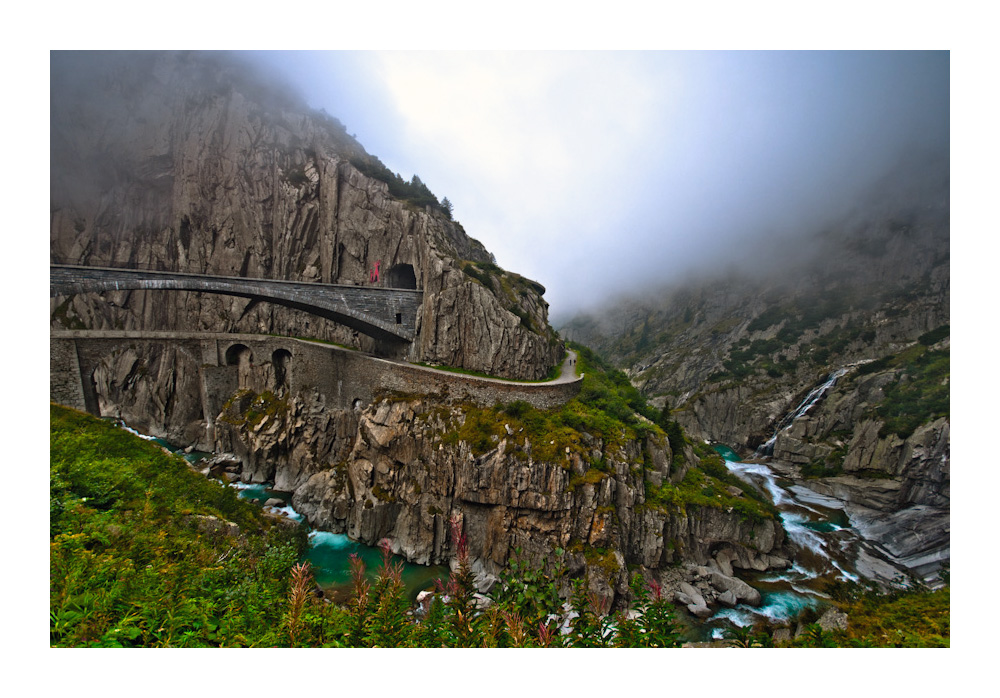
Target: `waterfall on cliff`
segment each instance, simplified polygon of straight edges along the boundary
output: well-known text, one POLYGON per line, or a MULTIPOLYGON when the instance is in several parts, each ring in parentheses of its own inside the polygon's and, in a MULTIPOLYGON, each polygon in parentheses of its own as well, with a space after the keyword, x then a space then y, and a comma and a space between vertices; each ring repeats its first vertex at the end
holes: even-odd
POLYGON ((813 405, 818 402, 835 383, 841 377, 846 373, 846 369, 841 368, 829 375, 825 382, 813 389, 794 410, 785 415, 779 423, 772 437, 758 448, 755 454, 755 458, 764 458, 772 455, 775 442, 779 435, 793 424, 795 420, 807 414, 813 405))

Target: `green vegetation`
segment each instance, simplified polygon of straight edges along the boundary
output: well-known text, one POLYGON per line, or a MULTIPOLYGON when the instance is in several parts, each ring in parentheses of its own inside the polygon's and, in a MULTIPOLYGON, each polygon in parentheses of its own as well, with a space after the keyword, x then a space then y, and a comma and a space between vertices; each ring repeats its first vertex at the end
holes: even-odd
POLYGON ((548 572, 518 557, 491 592, 486 607, 478 610, 465 538, 453 521, 451 534, 457 550, 458 564, 447 584, 440 586, 427 604, 411 614, 403 597, 399 565, 391 562, 386 548, 374 583, 367 583, 363 564, 357 558, 352 562, 353 592, 346 609, 341 610, 345 647, 678 647, 682 641, 670 604, 655 585, 646 585, 638 575, 632 581, 633 599, 632 608, 638 615, 630 619, 625 611, 609 614, 599 598, 586 592, 586 578, 571 581, 572 592, 569 603, 573 612, 564 619, 563 604, 556 590, 559 583, 565 581, 566 569, 562 566, 548 572), (563 635, 559 628, 565 621, 569 632, 563 635))
POLYGON ((409 182, 401 178, 399 174, 391 172, 377 157, 367 154, 359 154, 350 158, 350 163, 367 176, 386 183, 391 195, 418 207, 428 206, 442 213, 450 220, 452 213, 452 206, 450 200, 446 205, 439 201, 436 197, 415 173, 409 182))
POLYGON ((626 374, 612 366, 589 348, 570 341, 569 346, 578 353, 580 370, 585 376, 578 400, 585 403, 590 407, 605 413, 632 429, 635 436, 641 436, 648 432, 648 422, 655 422, 663 416, 648 404, 645 397, 634 387, 626 374))
POLYGON ((658 487, 646 484, 646 504, 665 511, 673 510, 683 512, 689 507, 706 507, 736 511, 742 519, 755 522, 779 518, 779 513, 775 506, 748 484, 728 471, 721 456, 705 444, 694 444, 699 460, 698 467, 689 468, 683 479, 677 485, 666 482, 658 487), (738 494, 729 488, 739 489, 738 494))
POLYGON ((923 345, 930 347, 943 339, 950 336, 950 325, 944 325, 936 329, 922 335, 918 338, 918 342, 923 345))
MULTIPOLYGON (((576 455, 590 466, 585 473, 571 477, 571 488, 587 483, 595 484, 612 473, 603 455, 595 459, 592 454, 594 439, 601 439, 604 454, 619 452, 628 440, 638 440, 641 444, 648 436, 669 443, 675 471, 685 466, 685 449, 693 449, 698 461, 677 485, 666 482, 657 487, 646 481, 646 504, 664 511, 682 511, 689 506, 703 506, 733 510, 746 519, 756 521, 777 518, 777 512, 764 496, 728 471, 721 457, 705 444, 690 444, 678 423, 670 418, 669 410, 658 411, 650 406, 624 373, 612 367, 589 348, 571 343, 578 356, 578 366, 584 375, 581 391, 576 398, 557 409, 540 410, 523 401, 486 408, 466 403, 459 411, 439 407, 427 418, 445 423, 444 443, 451 445, 464 441, 477 457, 496 449, 501 440, 510 436, 507 452, 518 458, 557 463, 569 470, 572 456, 576 455), (733 494, 727 487, 736 487, 743 494, 733 494)), ((649 452, 643 447, 643 461, 630 464, 634 468, 648 468, 649 452)))
POLYGON ((267 419, 281 419, 288 413, 289 405, 285 398, 280 398, 269 390, 259 394, 249 389, 240 389, 224 403, 220 420, 249 430, 257 427, 267 419))
MULTIPOLYGON (((506 435, 508 427, 520 445, 526 436, 531 445, 531 455, 534 459, 562 462, 569 468, 567 453, 578 452, 585 460, 589 459, 584 434, 603 440, 606 449, 615 449, 630 439, 640 439, 663 432, 651 420, 659 417, 621 371, 614 370, 589 349, 573 344, 578 353, 578 366, 584 377, 579 395, 558 409, 540 410, 523 401, 486 408, 463 404, 461 413, 465 418, 459 426, 452 426, 444 440, 449 443, 464 441, 470 444, 474 454, 480 455, 496 447, 497 442, 506 435)), ((527 457, 527 451, 515 450, 527 457)))
POLYGON ((841 474, 844 460, 846 456, 847 450, 846 446, 841 446, 836 448, 824 458, 814 460, 801 466, 800 471, 803 476, 810 478, 832 477, 841 474))
POLYGON ((306 545, 303 532, 272 524, 257 507, 238 499, 235 492, 192 471, 183 460, 108 423, 53 404, 50 414, 50 638, 54 646, 236 646, 280 644, 283 640, 282 610, 289 572, 306 545))
POLYGON ((823 631, 815 622, 806 626, 806 632, 789 644, 799 647, 950 647, 950 586, 935 590, 912 584, 887 591, 881 590, 872 584, 839 581, 830 583, 827 591, 839 609, 848 614, 848 630, 823 631))
POLYGON ((559 633, 562 610, 556 587, 565 580, 565 568, 545 571, 519 559, 501 578, 486 609, 478 608, 464 535, 454 522, 450 533, 458 551, 459 567, 426 607, 413 612, 402 588, 400 563, 393 562, 387 546, 383 546, 383 562, 372 582, 359 558, 352 561, 353 593, 343 607, 318 598, 309 565, 297 562, 306 546, 304 529, 270 521, 256 506, 237 498, 235 491, 193 472, 183 460, 112 425, 75 411, 53 405, 50 414, 50 641, 53 647, 215 647, 219 646, 444 647, 678 646, 680 641, 671 603, 637 577, 633 582, 633 607, 640 615, 629 619, 624 611, 609 615, 597 598, 586 593, 586 579, 576 579, 571 604, 578 616, 568 620, 569 635, 559 633))
POLYGON ((461 264, 462 271, 467 275, 477 280, 484 286, 492 291, 493 287, 491 272, 499 274, 504 272, 497 266, 489 263, 480 263, 468 261, 461 264))
POLYGON ((523 301, 533 294, 540 296, 544 295, 546 289, 541 284, 504 269, 491 262, 471 261, 465 260, 458 263, 463 272, 477 281, 496 295, 505 308, 517 316, 525 328, 537 334, 544 335, 548 329, 541 331, 535 324, 531 316, 523 307, 523 301))
POLYGON ((768 307, 747 326, 747 333, 763 331, 777 324, 784 323, 780 331, 784 333, 781 339, 786 343, 791 343, 805 332, 809 330, 817 329, 824 320, 841 317, 852 309, 871 305, 871 299, 863 296, 862 292, 854 289, 843 289, 835 293, 824 290, 797 297, 789 301, 784 300, 781 292, 775 292, 768 307))
POLYGON ((896 381, 884 389, 884 400, 867 415, 885 421, 879 436, 897 435, 905 440, 919 425, 950 415, 950 349, 932 351, 928 347, 940 341, 949 335, 951 329, 946 325, 921 336, 916 344, 896 354, 883 357, 858 367, 857 376, 864 376, 891 370, 896 371, 896 381))
POLYGON ((734 380, 738 381, 762 371, 772 379, 794 373, 802 366, 826 367, 832 357, 843 353, 854 342, 871 342, 874 338, 874 331, 855 321, 850 321, 821 335, 805 336, 807 330, 816 330, 823 318, 811 313, 780 318, 781 309, 772 308, 761 314, 748 328, 768 324, 764 329, 780 322, 784 323, 775 336, 769 339, 751 340, 745 337, 731 347, 723 364, 724 369, 709 376, 710 381, 734 380), (794 359, 788 358, 790 348, 798 344, 798 356, 794 359))
POLYGON ((889 364, 899 370, 898 380, 884 390, 885 399, 876 409, 877 415, 885 422, 880 432, 881 437, 892 433, 905 440, 920 425, 950 414, 950 350, 930 351, 922 345, 918 345, 898 355, 889 364))

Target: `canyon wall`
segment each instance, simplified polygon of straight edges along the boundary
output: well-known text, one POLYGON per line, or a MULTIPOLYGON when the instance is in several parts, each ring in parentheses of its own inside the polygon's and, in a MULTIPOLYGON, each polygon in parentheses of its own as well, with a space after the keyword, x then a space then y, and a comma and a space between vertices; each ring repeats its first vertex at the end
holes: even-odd
POLYGON ((386 346, 332 322, 305 313, 247 299, 189 292, 123 291, 53 298, 51 308, 53 329, 171 330, 266 333, 319 338, 399 358, 447 364, 515 379, 541 379, 559 359, 563 347, 549 326, 542 286, 493 266, 491 255, 431 196, 422 204, 390 194, 390 174, 350 136, 337 120, 308 108, 298 97, 256 77, 252 69, 225 55, 190 53, 113 54, 56 52, 53 57, 52 85, 50 250, 51 262, 263 278, 423 289, 425 298, 417 319, 417 339, 410 345, 386 346))

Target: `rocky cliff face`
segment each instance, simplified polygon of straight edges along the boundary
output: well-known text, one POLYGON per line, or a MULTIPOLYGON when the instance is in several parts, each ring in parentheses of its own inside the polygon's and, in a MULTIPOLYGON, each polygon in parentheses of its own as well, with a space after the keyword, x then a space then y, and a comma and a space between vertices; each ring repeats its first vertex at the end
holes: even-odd
POLYGON ((593 423, 599 436, 567 426, 537 426, 537 420, 552 419, 557 410, 543 413, 521 402, 503 408, 476 406, 442 395, 380 397, 367 408, 337 406, 311 386, 292 391, 279 376, 280 365, 266 360, 218 368, 230 372, 230 393, 213 401, 222 407, 206 422, 200 419, 199 370, 203 370, 199 340, 142 343, 123 340, 92 351, 101 358, 93 378, 103 414, 119 416, 138 430, 215 452, 231 474, 245 482, 269 482, 279 490, 293 493, 293 505, 316 528, 345 533, 371 546, 389 538, 395 551, 416 563, 446 564, 455 554, 450 525, 456 520, 467 535, 479 580, 486 586, 518 555, 554 566, 561 557, 573 575, 587 574, 592 590, 610 600, 627 596, 629 574, 638 566, 683 595, 682 602, 705 615, 716 603, 758 602, 760 596, 734 578, 734 569, 762 570, 787 565, 783 530, 777 518, 739 489, 711 482, 700 469, 700 459, 690 443, 673 452, 668 438, 648 424, 645 436, 629 436, 623 426, 602 425, 608 416, 580 417, 582 405, 565 407, 581 423, 593 423), (700 589, 698 596, 682 592, 684 583, 700 589))
MULTIPOLYGON (((506 426, 505 435, 491 440, 485 453, 457 435, 470 414, 463 408, 426 399, 382 400, 359 414, 350 449, 341 459, 327 458, 315 468, 302 469, 302 453, 295 459, 269 458, 278 470, 245 469, 245 477, 276 480, 294 489, 293 506, 315 526, 373 545, 388 538, 395 552, 423 565, 447 563, 454 554, 454 542, 449 539, 450 522, 457 520, 468 536, 474 567, 486 584, 518 555, 555 564, 557 548, 566 551, 565 559, 571 575, 587 573, 593 590, 609 598, 628 595, 629 565, 640 565, 658 575, 681 563, 709 565, 734 588, 733 567, 760 570, 788 565, 783 555, 784 531, 774 518, 751 519, 723 508, 704 506, 675 507, 649 504, 646 497, 651 482, 682 478, 688 466, 673 465, 669 444, 652 439, 611 445, 589 435, 580 435, 586 447, 581 451, 566 446, 554 456, 537 457, 546 444, 532 443, 521 428, 506 426)), ((287 427, 257 430, 251 438, 278 445, 287 427)), ((296 407, 284 423, 290 425, 300 413, 296 407)))
MULTIPOLYGON (((596 348, 627 370, 634 384, 655 404, 668 407, 691 435, 728 444, 746 454, 771 437, 779 421, 815 386, 836 369, 895 355, 913 345, 921 335, 949 325, 950 293, 947 162, 922 162, 921 177, 904 172, 856 213, 824 233, 803 241, 800 247, 813 250, 811 259, 799 249, 799 260, 782 265, 777 258, 769 276, 747 270, 689 283, 655 298, 621 302, 597 313, 573 319, 561 329, 562 335, 596 348)), ((846 414, 837 428, 852 432, 863 423, 846 414)), ((884 470, 891 467, 887 460, 874 468, 884 470)))
POLYGON ((576 318, 561 330, 564 336, 598 348, 626 369, 632 381, 654 404, 663 405, 692 436, 727 444, 748 459, 783 426, 782 421, 837 369, 847 372, 809 411, 776 436, 770 463, 800 484, 845 502, 854 527, 918 573, 948 557, 950 480, 949 351, 950 286, 947 163, 931 161, 912 173, 902 172, 866 206, 840 224, 801 244, 814 252, 814 260, 774 262, 772 275, 738 272, 694 282, 651 299, 623 302, 602 312, 576 318))
POLYGON ((314 337, 415 360, 438 362, 513 378, 540 379, 556 363, 562 346, 549 327, 542 287, 493 267, 489 253, 462 229, 423 184, 406 184, 400 197, 389 192, 402 186, 331 117, 313 111, 280 87, 256 78, 250 68, 226 56, 175 53, 119 54, 55 53, 52 64, 52 168, 50 233, 52 262, 306 281, 419 288, 425 291, 416 340, 411 346, 378 346, 371 339, 306 313, 244 299, 183 292, 132 291, 52 299, 52 327, 104 329, 164 329, 276 333, 314 337), (519 293, 503 293, 514 283, 519 293))

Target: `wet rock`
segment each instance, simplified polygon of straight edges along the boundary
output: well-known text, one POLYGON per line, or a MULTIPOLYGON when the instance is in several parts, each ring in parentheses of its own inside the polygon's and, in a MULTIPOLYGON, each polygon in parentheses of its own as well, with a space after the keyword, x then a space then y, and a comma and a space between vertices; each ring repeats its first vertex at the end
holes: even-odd
POLYGON ((745 582, 737 578, 724 575, 718 572, 714 572, 710 575, 712 587, 719 592, 724 592, 731 591, 741 603, 745 603, 752 606, 759 606, 761 602, 761 596, 758 591, 745 582))
POLYGON ((717 601, 721 604, 731 608, 740 602, 732 590, 728 590, 717 596, 717 601))
POLYGON ((714 612, 710 608, 705 605, 690 604, 685 608, 693 615, 700 618, 706 618, 711 616, 714 612))

